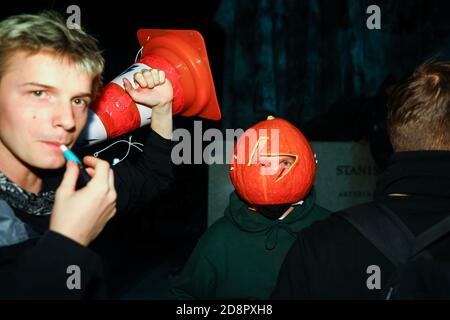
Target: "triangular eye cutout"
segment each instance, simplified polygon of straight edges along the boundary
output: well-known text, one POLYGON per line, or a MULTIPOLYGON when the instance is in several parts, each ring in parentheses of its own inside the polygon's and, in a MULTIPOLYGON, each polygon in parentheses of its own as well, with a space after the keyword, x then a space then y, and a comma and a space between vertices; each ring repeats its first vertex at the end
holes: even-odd
MULTIPOLYGON (((287 168, 283 168, 279 169, 278 177, 276 178, 275 182, 277 182, 284 178, 292 169, 296 164, 298 162, 299 156, 300 155, 288 154, 283 153, 281 154, 260 154, 257 156, 262 157, 289 157, 293 159, 295 159, 294 160, 291 165, 287 168)), ((252 163, 256 165, 258 159, 254 158, 258 155, 254 154, 251 160, 249 160, 248 166, 251 166, 252 163), (250 162, 253 160, 255 162, 250 162)), ((280 166, 280 164, 277 165, 280 166)))
POLYGON ((264 136, 258 139, 254 146, 252 150, 248 161, 247 166, 258 163, 259 159, 258 158, 262 156, 267 157, 273 157, 277 156, 280 157, 284 156, 293 158, 294 162, 292 164, 289 168, 283 168, 280 173, 275 182, 277 182, 284 178, 292 169, 298 161, 299 155, 283 153, 261 153, 261 151, 268 151, 264 149, 269 138, 264 136))
POLYGON ((297 162, 299 157, 298 155, 288 154, 281 154, 278 156, 286 156, 290 157, 294 159, 294 162, 288 167, 290 168, 283 168, 280 173, 278 177, 275 182, 277 182, 279 181, 287 175, 292 169, 297 162))

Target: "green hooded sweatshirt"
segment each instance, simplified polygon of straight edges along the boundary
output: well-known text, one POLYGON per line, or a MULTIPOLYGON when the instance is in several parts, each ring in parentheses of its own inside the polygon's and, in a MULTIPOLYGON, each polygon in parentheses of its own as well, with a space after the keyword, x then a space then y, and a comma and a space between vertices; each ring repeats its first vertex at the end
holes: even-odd
POLYGON ((275 286, 279 270, 286 254, 293 243, 298 232, 315 221, 326 218, 331 212, 315 204, 315 193, 314 189, 301 205, 296 206, 294 210, 282 220, 271 220, 258 213, 248 209, 248 205, 239 198, 234 191, 230 196, 229 205, 225 211, 225 215, 208 228, 200 239, 181 273, 172 279, 172 290, 178 299, 268 299, 275 286))

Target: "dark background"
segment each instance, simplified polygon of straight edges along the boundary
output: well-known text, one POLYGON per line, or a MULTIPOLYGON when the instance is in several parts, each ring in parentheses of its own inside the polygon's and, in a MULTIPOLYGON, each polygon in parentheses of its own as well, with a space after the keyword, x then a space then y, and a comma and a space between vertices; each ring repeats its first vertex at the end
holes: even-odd
MULTIPOLYGON (((139 46, 135 33, 140 28, 179 29, 195 29, 201 32, 205 39, 223 117, 220 122, 204 121, 203 128, 246 128, 270 114, 288 119, 299 127, 310 140, 333 141, 366 140, 370 142, 375 160, 382 168, 391 151, 385 130, 385 107, 386 95, 391 85, 411 72, 420 63, 431 58, 449 59, 450 43, 450 20, 448 16, 450 5, 447 1, 401 0, 360 1, 342 0, 256 0, 188 1, 184 2, 162 1, 97 2, 93 1, 23 1, 15 0, 1 6, 0 18, 19 13, 31 13, 53 8, 65 15, 67 6, 75 4, 81 8, 81 25, 98 39, 106 57, 105 83, 109 81, 133 63, 139 46), (368 30, 366 8, 374 3, 381 8, 381 30, 368 30)), ((206 165, 182 165, 175 168, 176 179, 169 193, 158 198, 148 206, 112 221, 95 245, 111 263, 112 289, 117 298, 170 299, 167 277, 179 269, 206 227, 208 186, 206 165)), ((192 130, 194 118, 175 117, 175 126, 192 130)), ((104 154, 105 158, 120 157, 125 151, 120 146, 104 154)), ((137 141, 146 133, 142 129, 132 133, 137 141)), ((100 150, 101 145, 85 152, 100 150)))

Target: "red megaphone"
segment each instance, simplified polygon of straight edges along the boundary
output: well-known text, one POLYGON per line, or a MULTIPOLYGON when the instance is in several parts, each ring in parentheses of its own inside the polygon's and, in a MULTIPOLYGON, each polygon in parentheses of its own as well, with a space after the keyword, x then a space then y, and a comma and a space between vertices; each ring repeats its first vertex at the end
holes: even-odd
POLYGON ((133 83, 133 74, 143 69, 154 68, 163 70, 170 81, 174 89, 173 113, 185 116, 197 116, 212 120, 219 120, 221 115, 204 41, 200 33, 194 30, 176 30, 140 29, 137 34, 139 42, 142 47, 142 54, 139 60, 107 85, 99 98, 90 108, 87 123, 78 141, 80 145, 88 145, 119 136, 151 122, 151 108, 144 106, 135 103, 124 89, 122 79, 126 77, 133 83))

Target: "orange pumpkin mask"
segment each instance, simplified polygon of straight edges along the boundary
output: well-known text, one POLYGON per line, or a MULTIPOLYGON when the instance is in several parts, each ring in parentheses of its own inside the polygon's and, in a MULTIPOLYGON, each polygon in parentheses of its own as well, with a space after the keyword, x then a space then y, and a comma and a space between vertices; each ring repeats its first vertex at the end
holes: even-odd
POLYGON ((259 205, 267 205, 295 203, 305 198, 311 189, 314 181, 316 169, 316 161, 310 146, 303 134, 294 126, 286 120, 268 117, 268 120, 260 122, 248 129, 238 140, 235 146, 230 168, 230 174, 231 180, 237 192, 242 199, 250 204, 259 205), (285 166, 283 159, 290 159, 285 166), (267 161, 274 157, 275 161, 267 161), (281 159, 279 164, 278 159, 281 159))

